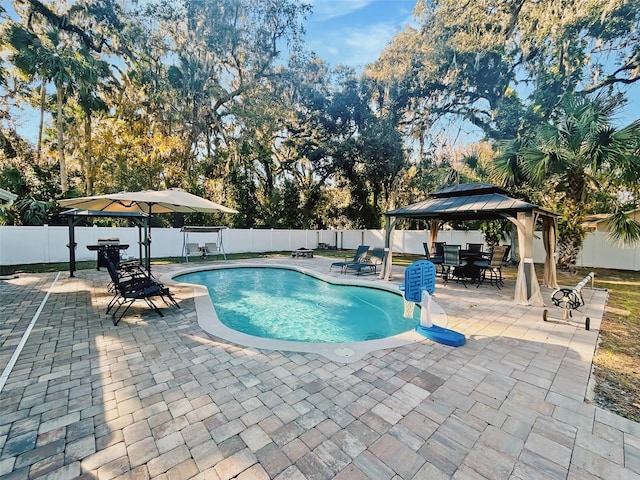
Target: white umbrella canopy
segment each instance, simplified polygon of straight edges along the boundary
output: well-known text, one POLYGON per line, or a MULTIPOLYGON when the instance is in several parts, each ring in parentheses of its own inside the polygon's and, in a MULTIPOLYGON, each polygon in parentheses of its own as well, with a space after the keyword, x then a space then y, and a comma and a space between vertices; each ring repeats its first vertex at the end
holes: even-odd
POLYGON ((218 212, 229 213, 239 213, 233 209, 192 194, 178 188, 172 188, 167 190, 155 191, 151 190, 134 192, 123 192, 94 196, 59 200, 59 204, 65 207, 110 212, 139 212, 147 214, 180 212, 185 213, 201 212, 208 213, 218 212))
POLYGON ((208 213, 220 212, 225 213, 238 213, 237 210, 224 206, 187 192, 179 188, 172 188, 159 191, 150 190, 134 192, 122 192, 111 194, 65 199, 57 201, 62 206, 71 208, 105 212, 121 213, 128 212, 148 214, 146 237, 144 241, 146 261, 146 268, 150 273, 151 218, 153 214, 178 212, 183 213, 193 213, 197 212, 208 213))

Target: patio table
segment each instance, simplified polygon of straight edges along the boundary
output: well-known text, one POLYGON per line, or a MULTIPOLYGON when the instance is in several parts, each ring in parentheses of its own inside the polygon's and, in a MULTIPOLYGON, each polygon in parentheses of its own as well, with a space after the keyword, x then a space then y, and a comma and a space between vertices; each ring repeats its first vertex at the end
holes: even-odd
POLYGON ((307 258, 313 258, 314 254, 314 250, 301 248, 300 249, 294 250, 292 251, 291 256, 294 258, 300 257, 307 258))

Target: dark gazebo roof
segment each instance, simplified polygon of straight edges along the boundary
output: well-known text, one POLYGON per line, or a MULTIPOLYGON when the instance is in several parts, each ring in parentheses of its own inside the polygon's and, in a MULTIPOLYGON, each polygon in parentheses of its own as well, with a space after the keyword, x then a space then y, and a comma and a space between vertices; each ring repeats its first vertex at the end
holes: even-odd
POLYGON ((497 186, 483 183, 469 183, 445 188, 431 194, 429 199, 386 212, 387 216, 427 219, 456 220, 460 221, 469 220, 491 220, 504 218, 508 216, 516 216, 517 213, 531 211, 546 216, 557 216, 557 214, 530 203, 509 197, 507 191, 497 186))

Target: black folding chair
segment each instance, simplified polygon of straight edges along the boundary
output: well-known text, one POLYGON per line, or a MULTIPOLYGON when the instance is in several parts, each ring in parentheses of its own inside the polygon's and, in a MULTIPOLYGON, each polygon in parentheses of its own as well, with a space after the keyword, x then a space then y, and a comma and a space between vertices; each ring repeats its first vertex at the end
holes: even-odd
POLYGON ((108 257, 105 256, 105 263, 111 279, 114 295, 107 307, 107 313, 112 311, 113 324, 117 325, 121 319, 136 300, 143 300, 155 311, 163 318, 164 315, 155 304, 152 300, 153 297, 159 297, 168 305, 167 299, 176 307, 181 308, 171 294, 168 288, 148 276, 121 278, 115 266, 108 257))

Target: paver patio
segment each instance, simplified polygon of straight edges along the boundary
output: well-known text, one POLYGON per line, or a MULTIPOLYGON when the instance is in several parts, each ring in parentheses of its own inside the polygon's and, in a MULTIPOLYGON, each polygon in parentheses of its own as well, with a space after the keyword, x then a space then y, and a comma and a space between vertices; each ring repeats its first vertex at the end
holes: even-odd
MULTIPOLYGON (((84 269, 70 279, 67 274, 22 274, 16 279, 0 281, 0 369, 4 370, 35 315, 40 314, 0 394, 0 477, 10 479, 188 479, 436 479, 445 478, 468 479, 640 479, 640 426, 584 401, 606 295, 602 290, 585 290, 592 330, 575 323, 542 321, 542 308, 514 305, 510 298, 511 288, 475 287, 438 283, 435 299, 448 314, 448 326, 467 334, 467 344, 457 349, 425 341, 370 354, 355 363, 339 364, 315 354, 269 351, 227 344, 200 329, 190 288, 171 288, 183 308, 165 307, 163 319, 139 302, 115 328, 106 314, 108 273, 84 269)), ((315 258, 277 260, 328 272, 329 259, 315 258)), ((168 273, 185 265, 155 266, 155 273, 168 273)))

